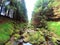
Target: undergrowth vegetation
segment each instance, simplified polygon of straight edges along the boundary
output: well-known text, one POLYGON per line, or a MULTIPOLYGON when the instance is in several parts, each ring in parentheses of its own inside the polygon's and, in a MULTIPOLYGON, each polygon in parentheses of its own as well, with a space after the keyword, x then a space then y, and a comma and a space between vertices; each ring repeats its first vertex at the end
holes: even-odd
POLYGON ((49 30, 53 32, 60 37, 60 22, 54 22, 50 21, 49 23, 48 21, 48 26, 49 30))
POLYGON ((7 23, 0 24, 0 42, 5 43, 8 39, 9 41, 10 35, 12 35, 14 28, 13 29, 13 24, 10 22, 5 22, 7 23))

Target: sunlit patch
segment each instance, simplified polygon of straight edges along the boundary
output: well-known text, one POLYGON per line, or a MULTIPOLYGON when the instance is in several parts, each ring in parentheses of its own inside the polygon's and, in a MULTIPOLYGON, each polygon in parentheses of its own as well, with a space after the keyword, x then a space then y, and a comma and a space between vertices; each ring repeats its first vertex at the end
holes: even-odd
POLYGON ((27 10, 28 20, 30 22, 32 17, 32 13, 34 6, 34 5, 36 1, 37 0, 25 0, 27 10))

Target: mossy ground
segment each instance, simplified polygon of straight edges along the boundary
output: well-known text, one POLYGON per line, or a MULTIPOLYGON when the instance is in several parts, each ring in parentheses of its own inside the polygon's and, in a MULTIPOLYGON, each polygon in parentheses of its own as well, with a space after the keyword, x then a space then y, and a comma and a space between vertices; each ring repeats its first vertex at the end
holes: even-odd
POLYGON ((49 22, 48 23, 48 29, 53 32, 60 37, 60 22, 55 22, 51 21, 49 22))
MULTIPOLYGON (((30 27, 31 28, 30 30, 34 30, 34 32, 29 32, 29 34, 25 32, 24 32, 25 30, 23 30, 23 28, 26 28, 26 23, 20 23, 15 25, 16 29, 14 29, 14 25, 12 20, 10 20, 3 23, 0 23, 0 42, 2 42, 5 43, 6 41, 10 39, 10 35, 12 35, 12 33, 16 32, 15 33, 14 35, 16 38, 19 38, 21 36, 18 34, 20 30, 23 31, 24 33, 23 34, 24 34, 24 36, 26 36, 25 39, 24 39, 25 41, 29 41, 30 43, 35 43, 36 42, 38 45, 41 41, 45 41, 43 34, 41 31, 43 31, 44 29, 40 29, 39 27, 38 31, 35 31, 33 28, 33 27, 30 27), (42 33, 42 36, 41 33, 42 33), (15 30, 15 31, 14 30, 15 30)), ((60 37, 60 22, 52 22, 52 21, 50 21, 46 23, 48 24, 48 28, 52 32, 57 35, 57 36, 60 37)), ((52 37, 53 39, 52 40, 53 40, 53 42, 57 40, 54 37, 52 37)), ((29 29, 28 29, 29 30, 29 29)))
POLYGON ((13 32, 14 28, 13 29, 13 24, 10 22, 12 21, 8 22, 7 22, 0 24, 0 42, 7 42, 5 41, 9 40, 10 36, 13 32))

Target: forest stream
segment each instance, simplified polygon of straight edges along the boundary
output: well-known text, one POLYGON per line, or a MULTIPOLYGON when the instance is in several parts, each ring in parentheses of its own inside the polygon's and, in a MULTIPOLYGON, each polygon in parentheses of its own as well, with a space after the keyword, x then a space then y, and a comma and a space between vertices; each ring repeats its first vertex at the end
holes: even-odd
POLYGON ((0 45, 60 45, 60 0, 0 0, 0 45))

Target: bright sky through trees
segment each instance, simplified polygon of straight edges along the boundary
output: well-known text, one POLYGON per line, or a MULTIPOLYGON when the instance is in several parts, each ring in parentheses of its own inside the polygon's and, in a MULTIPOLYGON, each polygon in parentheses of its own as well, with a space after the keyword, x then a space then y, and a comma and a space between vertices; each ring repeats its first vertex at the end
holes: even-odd
POLYGON ((28 20, 30 23, 32 16, 32 11, 33 11, 36 0, 25 0, 27 10, 28 20))

